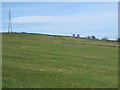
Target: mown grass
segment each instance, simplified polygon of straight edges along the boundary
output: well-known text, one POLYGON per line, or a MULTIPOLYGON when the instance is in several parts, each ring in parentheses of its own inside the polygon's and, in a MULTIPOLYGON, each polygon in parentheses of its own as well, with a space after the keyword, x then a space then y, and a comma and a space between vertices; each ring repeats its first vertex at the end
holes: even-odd
POLYGON ((113 88, 118 87, 118 49, 114 47, 99 46, 85 45, 80 45, 76 43, 79 43, 98 44, 113 45, 117 46, 117 42, 101 41, 97 41, 82 39, 66 37, 57 37, 40 35, 22 34, 3 34, 3 51, 2 55, 3 59, 3 87, 8 88, 113 88), (68 43, 61 43, 63 42, 70 42, 68 43))

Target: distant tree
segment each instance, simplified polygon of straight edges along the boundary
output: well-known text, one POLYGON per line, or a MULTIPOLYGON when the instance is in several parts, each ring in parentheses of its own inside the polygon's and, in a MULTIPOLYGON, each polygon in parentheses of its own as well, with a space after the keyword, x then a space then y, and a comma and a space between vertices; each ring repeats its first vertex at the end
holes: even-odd
POLYGON ((99 40, 99 38, 96 38, 96 40, 99 40))
POLYGON ((73 34, 72 37, 75 37, 75 34, 73 34))
POLYGON ((92 38, 93 40, 97 38, 95 36, 91 36, 91 40, 92 38))
POLYGON ((88 36, 85 38, 90 39, 96 39, 96 37, 94 36, 88 36))
POLYGON ((117 41, 120 42, 120 36, 117 41))
POLYGON ((78 33, 77 35, 78 39, 80 36, 78 33))
POLYGON ((20 32, 23 33, 27 33, 25 32, 20 32))
POLYGON ((104 37, 100 40, 108 40, 109 38, 105 36, 106 37, 104 37))
POLYGON ((91 37, 89 36, 85 37, 88 39, 91 39, 91 37))

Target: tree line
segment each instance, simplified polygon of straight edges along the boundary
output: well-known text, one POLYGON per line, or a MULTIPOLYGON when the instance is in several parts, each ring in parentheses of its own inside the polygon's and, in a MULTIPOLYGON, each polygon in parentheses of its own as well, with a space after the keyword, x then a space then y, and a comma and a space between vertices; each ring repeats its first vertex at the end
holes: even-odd
MULTIPOLYGON (((106 41, 110 39, 106 36, 100 39, 93 35, 92 36, 88 36, 84 37, 87 39, 96 40, 106 40, 106 41)), ((79 38, 81 36, 78 34, 72 34, 72 37, 79 38)), ((120 37, 119 37, 115 39, 117 40, 116 41, 120 42, 120 37)))

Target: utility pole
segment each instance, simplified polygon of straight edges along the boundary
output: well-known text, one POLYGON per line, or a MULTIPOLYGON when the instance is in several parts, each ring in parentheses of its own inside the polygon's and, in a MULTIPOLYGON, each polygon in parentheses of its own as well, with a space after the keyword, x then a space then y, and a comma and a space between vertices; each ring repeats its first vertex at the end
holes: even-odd
POLYGON ((11 10, 9 8, 9 16, 8 29, 8 33, 12 33, 12 25, 11 14, 11 10))

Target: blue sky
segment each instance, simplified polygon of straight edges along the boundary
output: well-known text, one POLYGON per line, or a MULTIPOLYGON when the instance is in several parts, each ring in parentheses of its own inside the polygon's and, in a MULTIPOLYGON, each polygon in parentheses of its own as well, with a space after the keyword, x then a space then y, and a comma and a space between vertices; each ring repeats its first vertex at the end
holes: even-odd
POLYGON ((11 8, 12 14, 12 19, 13 31, 18 32, 28 32, 37 33, 52 34, 63 35, 67 35, 71 36, 73 33, 78 34, 79 34, 82 36, 94 35, 99 38, 101 38, 105 36, 109 37, 109 39, 115 39, 118 33, 118 3, 116 2, 15 2, 4 2, 2 3, 3 15, 3 32, 7 32, 8 24, 8 14, 9 8, 11 8))

